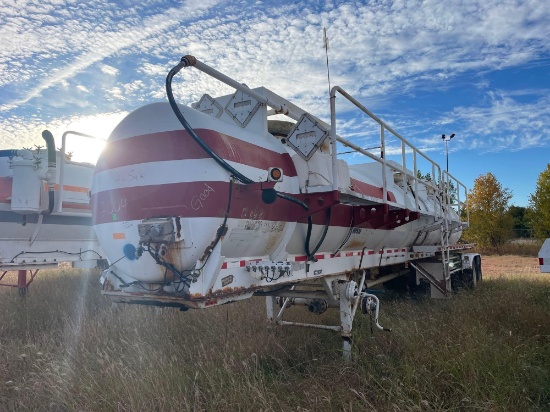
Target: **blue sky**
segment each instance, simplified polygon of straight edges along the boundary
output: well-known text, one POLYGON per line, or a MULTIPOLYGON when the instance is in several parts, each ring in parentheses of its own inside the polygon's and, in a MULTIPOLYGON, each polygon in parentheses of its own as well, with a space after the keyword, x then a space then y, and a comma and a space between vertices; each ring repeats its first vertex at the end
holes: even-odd
MULTIPOLYGON (((42 143, 40 132, 47 127, 53 132, 60 147, 60 135, 68 129, 107 137, 114 126, 129 112, 146 103, 165 100, 164 83, 167 72, 185 54, 194 54, 197 58, 250 87, 264 86, 324 119, 329 118, 323 27, 328 31, 331 83, 345 89, 443 167, 446 154, 441 134, 457 134, 449 144, 449 171, 471 189, 475 178, 490 171, 513 195, 512 204, 527 207, 529 194, 534 192, 537 178, 550 160, 550 2, 481 0, 445 1, 322 1, 282 2, 201 0, 177 1, 147 0, 140 1, 1 0, 0 5, 0 149, 27 147, 42 143)), ((194 70, 185 70, 174 85, 176 98, 183 104, 198 100, 205 91, 214 96, 231 92, 228 88, 194 70)), ((357 114, 343 112, 339 118, 338 134, 366 147, 373 145, 374 137, 357 114)), ((93 148, 82 142, 69 147, 78 159, 88 159, 93 148)), ((349 162, 359 161, 350 155, 349 162)))

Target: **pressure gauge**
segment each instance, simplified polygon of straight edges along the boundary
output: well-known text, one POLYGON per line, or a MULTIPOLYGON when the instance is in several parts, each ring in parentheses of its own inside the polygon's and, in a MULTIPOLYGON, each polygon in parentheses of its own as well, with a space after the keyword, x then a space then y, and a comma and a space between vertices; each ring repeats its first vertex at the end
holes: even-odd
POLYGON ((314 153, 321 145, 328 135, 328 131, 317 122, 313 117, 306 113, 304 113, 289 134, 287 140, 288 144, 305 160, 309 160, 314 153))

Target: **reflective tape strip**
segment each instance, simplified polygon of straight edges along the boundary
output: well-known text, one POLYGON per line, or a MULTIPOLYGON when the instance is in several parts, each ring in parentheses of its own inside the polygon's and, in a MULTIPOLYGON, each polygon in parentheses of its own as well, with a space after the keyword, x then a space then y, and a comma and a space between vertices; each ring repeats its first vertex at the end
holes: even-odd
MULTIPOLYGON (((363 251, 351 251, 347 252, 341 252, 335 255, 330 253, 322 254, 317 254, 313 257, 318 260, 322 260, 336 258, 345 258, 359 256, 363 255, 363 251)), ((222 264, 221 269, 235 268, 246 267, 247 263, 256 263, 263 261, 260 259, 251 259, 249 260, 241 260, 227 261, 222 264)), ((405 253, 407 249, 404 248, 400 249, 396 249, 380 250, 377 252, 373 250, 365 251, 365 255, 384 254, 384 253, 388 254, 405 253)), ((293 257, 289 257, 288 262, 306 262, 308 258, 306 255, 298 255, 293 257)))
POLYGON ((224 262, 222 265, 221 269, 234 268, 241 267, 245 267, 247 261, 245 260, 241 260, 237 261, 232 261, 224 262))

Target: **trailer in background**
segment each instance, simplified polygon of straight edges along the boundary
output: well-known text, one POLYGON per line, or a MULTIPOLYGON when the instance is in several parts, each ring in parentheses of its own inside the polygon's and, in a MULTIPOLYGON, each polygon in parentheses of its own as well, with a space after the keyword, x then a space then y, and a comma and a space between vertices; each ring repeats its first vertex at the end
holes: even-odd
POLYGON ((40 269, 57 267, 59 263, 70 262, 73 267, 80 268, 100 267, 106 264, 105 255, 100 246, 94 232, 92 224, 90 200, 90 190, 95 166, 91 164, 71 161, 65 152, 65 143, 68 135, 91 137, 77 132, 67 132, 63 134, 61 151, 56 150, 54 139, 50 132, 46 131, 42 134, 46 142, 46 148, 0 150, 0 286, 16 287, 23 296, 40 269), (8 273, 17 270, 17 282, 7 282, 8 273))
POLYGON ((544 242, 540 250, 539 249, 538 257, 540 268, 541 273, 550 273, 550 238, 547 238, 544 242))

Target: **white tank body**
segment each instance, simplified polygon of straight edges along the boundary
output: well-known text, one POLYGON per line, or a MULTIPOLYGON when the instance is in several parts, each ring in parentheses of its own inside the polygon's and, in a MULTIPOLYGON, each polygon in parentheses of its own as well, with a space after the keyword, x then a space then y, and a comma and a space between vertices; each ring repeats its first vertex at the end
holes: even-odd
MULTIPOLYGON (((308 230, 308 213, 296 203, 282 198, 268 204, 261 200, 262 190, 268 187, 268 168, 275 167, 282 169, 284 174, 282 181, 274 183, 274 189, 311 205, 317 202, 319 211, 312 214, 310 245, 312 250, 325 231, 326 209, 321 203, 332 202, 328 229, 316 253, 335 253, 339 251, 409 247, 415 245, 432 245, 441 242, 441 232, 436 224, 441 205, 419 190, 419 210, 391 221, 368 218, 382 212, 385 202, 392 206, 386 213, 393 219, 393 209, 412 211, 416 205, 414 195, 395 184, 391 166, 372 163, 349 166, 339 159, 339 191, 320 190, 333 180, 330 147, 325 144, 306 162, 279 139, 268 133, 265 106, 260 108, 246 127, 240 127, 224 112, 219 118, 182 105, 180 110, 196 133, 219 156, 241 173, 257 183, 248 186, 237 181, 196 143, 178 121, 168 103, 155 103, 143 107, 129 114, 114 130, 96 168, 91 193, 94 225, 97 236, 119 276, 127 282, 134 280, 153 283, 167 282, 173 276, 146 251, 160 245, 145 244, 138 230, 141 223, 154 219, 173 219, 181 240, 166 243, 163 258, 180 271, 189 271, 196 267, 216 240, 219 227, 226 227, 220 239, 221 255, 226 259, 261 259, 284 260, 289 256, 306 254, 305 242, 308 230), (382 199, 382 172, 388 180, 388 203, 382 199), (343 195, 361 197, 363 204, 352 205, 343 201, 343 195)), ((456 242, 461 235, 459 229, 451 234, 450 242, 456 242)), ((219 101, 222 107, 229 97, 221 97, 219 101)), ((461 221, 453 210, 455 221, 461 221)))

